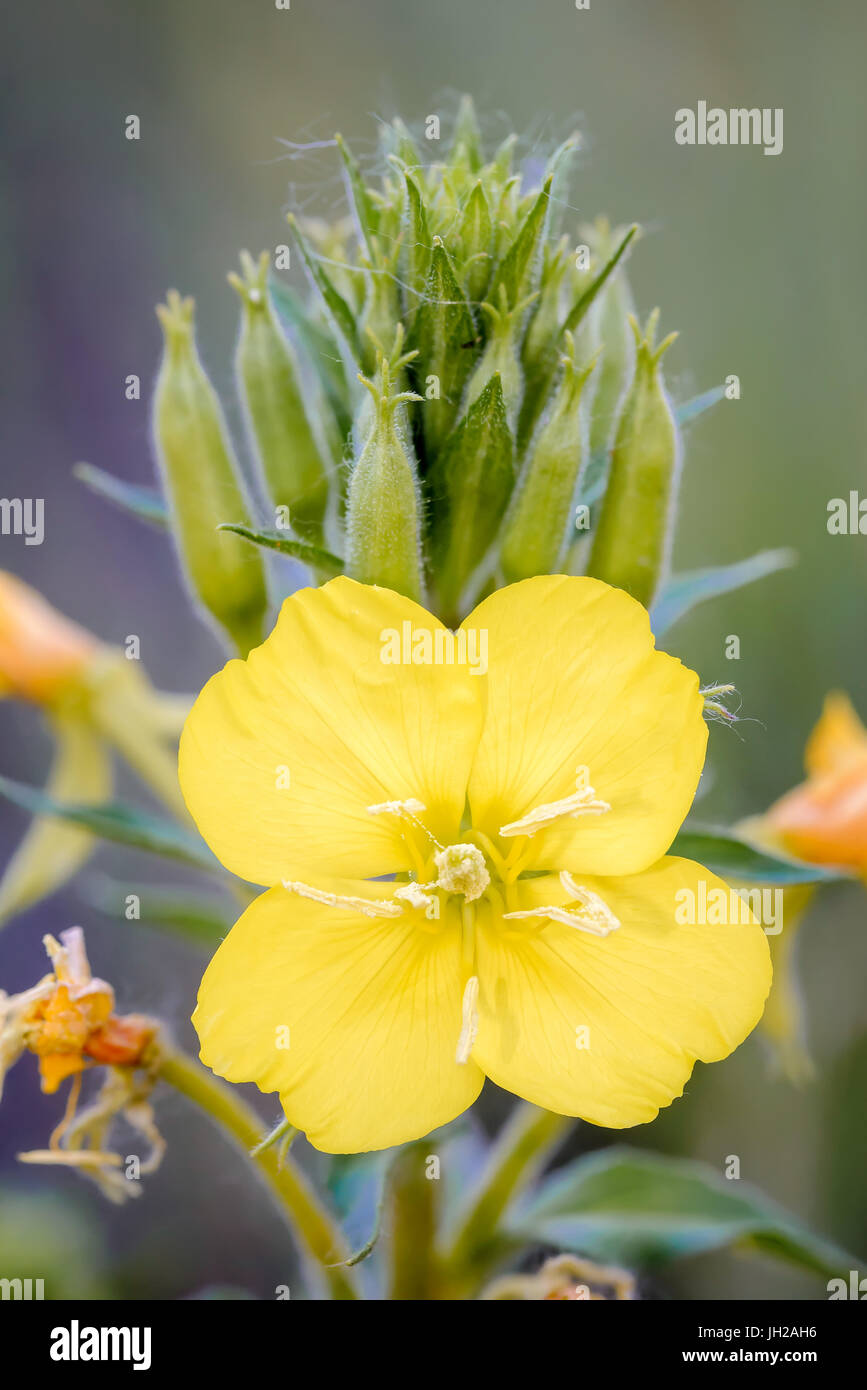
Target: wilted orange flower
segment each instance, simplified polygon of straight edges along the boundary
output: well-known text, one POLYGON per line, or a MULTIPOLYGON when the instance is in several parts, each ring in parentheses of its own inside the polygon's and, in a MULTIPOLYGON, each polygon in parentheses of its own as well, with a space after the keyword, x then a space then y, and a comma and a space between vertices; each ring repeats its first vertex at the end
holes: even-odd
POLYGON ((91 634, 59 613, 39 594, 24 582, 9 573, 0 571, 0 695, 9 694, 41 704, 48 704, 74 681, 100 650, 100 644, 91 634))
POLYGON ((826 697, 823 712, 807 744, 805 755, 807 779, 780 799, 766 814, 765 823, 779 838, 785 848, 801 858, 819 864, 840 866, 867 875, 867 732, 845 693, 833 692, 826 697))
POLYGON ((38 1057, 43 1092, 53 1094, 67 1076, 82 1072, 90 1061, 108 1065, 140 1065, 148 1045, 152 1041, 157 1027, 152 1020, 136 1015, 121 1017, 114 1015, 114 992, 108 983, 91 975, 81 928, 72 928, 62 933, 60 942, 47 935, 44 944, 55 969, 28 992, 9 998, 0 993, 0 1085, 5 1071, 27 1049, 38 1057))

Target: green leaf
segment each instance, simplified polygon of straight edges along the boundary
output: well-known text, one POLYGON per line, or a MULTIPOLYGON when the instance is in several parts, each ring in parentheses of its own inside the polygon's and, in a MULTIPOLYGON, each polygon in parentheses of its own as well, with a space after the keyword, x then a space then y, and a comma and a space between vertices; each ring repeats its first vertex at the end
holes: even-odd
POLYGON ((261 547, 273 550, 302 562, 317 571, 328 572, 330 578, 344 573, 344 562, 330 552, 314 545, 286 536, 283 532, 266 530, 258 531, 239 523, 222 523, 217 529, 230 531, 261 547))
POLYGON ((848 879, 850 875, 841 870, 830 869, 801 861, 776 851, 758 846, 727 829, 688 822, 675 838, 668 853, 696 861, 723 878, 782 886, 811 883, 833 882, 848 879))
POLYGON ((529 211, 518 233, 494 275, 487 293, 490 302, 497 305, 500 286, 505 287, 509 305, 513 307, 527 290, 527 286, 532 284, 532 268, 541 244, 549 206, 553 176, 549 175, 529 211))
POLYGON ((200 946, 214 949, 230 928, 237 909, 233 912, 225 900, 206 893, 173 885, 157 886, 145 883, 139 885, 116 881, 106 876, 93 874, 86 877, 80 886, 78 896, 90 907, 108 917, 126 922, 127 899, 131 894, 139 899, 140 918, 133 919, 136 925, 166 928, 200 946))
POLYGON ((661 636, 681 617, 701 602, 735 590, 777 571, 797 563, 797 555, 787 548, 760 552, 749 558, 724 566, 699 569, 672 576, 663 583, 660 593, 651 610, 651 624, 656 637, 661 636))
POLYGON ((366 188, 358 162, 352 154, 342 136, 338 134, 335 139, 343 164, 348 196, 357 224, 359 235, 366 245, 371 255, 375 253, 374 237, 378 228, 378 216, 366 188))
POLYGON ((108 801, 94 804, 58 800, 39 789, 0 776, 0 795, 34 815, 58 817, 80 826, 103 839, 209 869, 218 869, 218 862, 203 843, 180 826, 122 803, 108 801))
POLYGON ((125 511, 146 522, 161 529, 166 529, 168 525, 168 510, 164 498, 158 490, 131 484, 87 462, 79 462, 72 467, 73 476, 99 495, 115 504, 125 511))
POLYGON ((682 428, 701 415, 724 397, 725 393, 725 386, 717 386, 675 407, 674 414, 678 426, 682 428))
POLYGON ((791 1262, 822 1277, 844 1275, 859 1262, 843 1250, 817 1236, 755 1188, 739 1180, 728 1180, 709 1165, 621 1147, 583 1157, 554 1173, 512 1218, 512 1234, 629 1267, 647 1267, 731 1245, 743 1246, 791 1262))
POLYGON ((272 276, 268 283, 269 296, 275 311, 290 337, 297 336, 305 355, 315 370, 319 383, 332 411, 342 436, 346 437, 351 426, 351 407, 349 391, 340 351, 334 338, 310 318, 301 300, 290 287, 272 276))
POLYGON ((633 224, 627 231, 619 245, 594 280, 575 303, 564 323, 562 332, 568 331, 575 332, 585 315, 626 252, 629 246, 639 229, 637 224, 633 224))
POLYGON ((346 301, 334 285, 299 226, 295 217, 291 215, 288 219, 299 245, 305 265, 315 286, 321 295, 326 309, 337 331, 345 340, 350 349, 357 364, 361 365, 363 358, 355 316, 346 301))

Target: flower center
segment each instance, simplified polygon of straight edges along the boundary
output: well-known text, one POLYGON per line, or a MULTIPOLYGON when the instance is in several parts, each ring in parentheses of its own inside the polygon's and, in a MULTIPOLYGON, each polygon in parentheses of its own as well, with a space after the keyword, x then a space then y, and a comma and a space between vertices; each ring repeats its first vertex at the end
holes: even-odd
POLYGON ((437 885, 448 893, 462 894, 466 902, 470 902, 482 896, 491 881, 485 858, 481 850, 470 844, 458 843, 437 851, 433 856, 438 875, 437 885))

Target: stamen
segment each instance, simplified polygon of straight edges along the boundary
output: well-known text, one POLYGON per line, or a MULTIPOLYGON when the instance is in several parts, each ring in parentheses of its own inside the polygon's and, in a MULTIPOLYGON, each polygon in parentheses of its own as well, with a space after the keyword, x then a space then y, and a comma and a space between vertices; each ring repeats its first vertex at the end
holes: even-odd
POLYGON ((433 883, 422 885, 417 882, 413 881, 402 885, 395 889, 394 897, 407 902, 413 907, 427 909, 432 901, 428 894, 435 890, 437 885, 433 883))
POLYGON ((389 900, 368 899, 360 897, 339 895, 321 890, 298 881, 282 880, 282 886, 288 891, 330 907, 354 910, 370 917, 394 917, 402 915, 403 909, 400 904, 389 900))
POLYGON ((478 1032, 478 1007, 479 981, 477 976, 473 975, 467 981, 463 995, 462 1008, 462 1026, 456 1052, 456 1063, 462 1065, 467 1063, 478 1032))
POLYGON ((585 767, 578 767, 576 778, 576 791, 566 798, 536 807, 521 819, 500 827, 499 834, 504 837, 521 835, 530 837, 565 815, 575 819, 583 814, 602 814, 611 810, 610 804, 597 798, 595 790, 589 783, 589 770, 585 767))
POLYGON ((581 905, 580 910, 563 906, 543 906, 533 909, 504 913, 504 919, 546 918, 598 937, 606 937, 622 925, 601 897, 590 889, 578 884, 569 872, 561 871, 560 878, 562 885, 570 895, 570 901, 578 901, 581 905))
POLYGON ((405 816, 412 818, 426 810, 426 806, 420 801, 413 797, 403 801, 395 800, 372 805, 367 807, 368 813, 373 815, 384 814, 390 814, 398 816, 405 816))

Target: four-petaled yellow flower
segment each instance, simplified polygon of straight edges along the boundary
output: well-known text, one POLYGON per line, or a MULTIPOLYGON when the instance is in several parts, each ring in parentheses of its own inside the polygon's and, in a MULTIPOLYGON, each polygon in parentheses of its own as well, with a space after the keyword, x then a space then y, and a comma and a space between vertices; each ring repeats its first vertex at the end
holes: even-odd
POLYGON ((204 687, 184 728, 179 774, 187 804, 207 842, 230 871, 269 888, 243 914, 206 969, 194 1018, 204 1062, 223 1077, 278 1092, 287 1116, 320 1149, 339 1153, 381 1148, 422 1136, 472 1105, 486 1078, 543 1107, 614 1128, 646 1122, 681 1092, 695 1062, 726 1057, 757 1024, 770 983, 769 948, 759 925, 678 926, 676 894, 723 886, 699 864, 665 855, 693 799, 707 740, 697 676, 655 648, 646 611, 626 594, 590 578, 531 578, 492 594, 452 636, 425 610, 394 592, 339 579, 287 599, 272 635, 244 661, 233 660, 204 687), (404 664, 393 665, 394 634, 409 634, 404 664), (488 664, 466 659, 485 650, 488 664))

